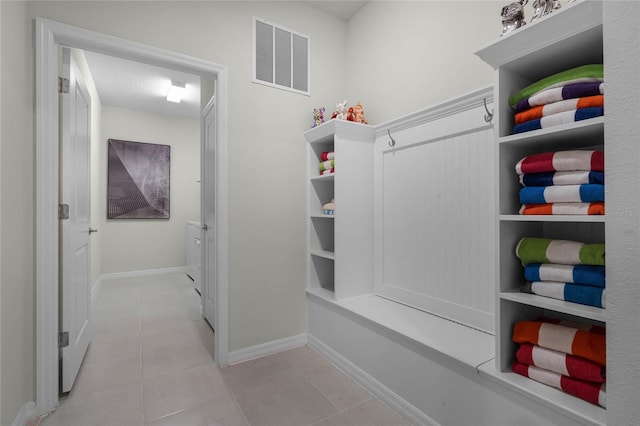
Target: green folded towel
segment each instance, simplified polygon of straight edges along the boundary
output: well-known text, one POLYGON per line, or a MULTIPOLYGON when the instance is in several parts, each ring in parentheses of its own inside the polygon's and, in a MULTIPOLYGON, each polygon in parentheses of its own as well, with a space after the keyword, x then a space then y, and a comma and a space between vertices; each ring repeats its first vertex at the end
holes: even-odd
POLYGON ((522 100, 528 98, 534 94, 542 90, 565 85, 564 84, 591 81, 601 81, 604 77, 603 64, 590 64, 570 69, 550 76, 529 85, 511 96, 508 101, 511 107, 513 107, 522 100))
POLYGON ((571 265, 605 265, 605 243, 588 244, 572 241, 530 237, 526 237, 521 239, 516 248, 516 255, 521 261, 522 265, 526 265, 534 263, 551 263, 571 265))

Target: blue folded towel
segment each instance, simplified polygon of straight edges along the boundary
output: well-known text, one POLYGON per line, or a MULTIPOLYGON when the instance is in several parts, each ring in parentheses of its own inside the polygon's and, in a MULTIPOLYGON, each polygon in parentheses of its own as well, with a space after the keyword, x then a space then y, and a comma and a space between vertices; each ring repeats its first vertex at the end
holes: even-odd
POLYGON ((557 185, 542 187, 525 187, 520 190, 520 200, 521 204, 538 204, 568 202, 603 202, 605 196, 604 185, 598 184, 584 184, 582 185, 557 185))
POLYGON ((586 171, 570 171, 566 172, 554 172, 532 173, 524 174, 519 176, 520 182, 523 186, 530 187, 528 186, 540 187, 556 185, 570 185, 593 184, 604 184, 604 172, 586 171))
POLYGON ((567 265, 547 263, 541 264, 535 263, 524 266, 525 279, 528 281, 551 281, 575 284, 579 284, 603 288, 605 287, 605 266, 583 265, 567 265))
POLYGON ((575 303, 592 306, 600 308, 605 308, 605 289, 601 288, 583 285, 556 282, 540 281, 535 282, 528 282, 521 290, 522 292, 535 294, 542 296, 575 303))

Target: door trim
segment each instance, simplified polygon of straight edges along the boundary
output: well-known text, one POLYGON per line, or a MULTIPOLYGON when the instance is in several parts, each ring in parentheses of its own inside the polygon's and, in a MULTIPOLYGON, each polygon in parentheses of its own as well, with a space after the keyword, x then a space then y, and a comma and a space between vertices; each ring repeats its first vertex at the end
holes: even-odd
POLYGON ((218 207, 216 223, 218 266, 217 281, 215 352, 216 362, 220 365, 228 364, 228 320, 227 316, 228 290, 228 125, 228 70, 226 66, 80 28, 36 17, 35 24, 36 38, 35 42, 36 64, 35 74, 36 86, 36 318, 36 410, 38 415, 53 411, 58 405, 58 349, 57 345, 59 302, 58 293, 58 220, 57 215, 59 171, 58 108, 57 78, 58 74, 58 45, 76 48, 139 61, 216 79, 218 87, 217 98, 217 163, 215 168, 218 182, 216 201, 218 207))

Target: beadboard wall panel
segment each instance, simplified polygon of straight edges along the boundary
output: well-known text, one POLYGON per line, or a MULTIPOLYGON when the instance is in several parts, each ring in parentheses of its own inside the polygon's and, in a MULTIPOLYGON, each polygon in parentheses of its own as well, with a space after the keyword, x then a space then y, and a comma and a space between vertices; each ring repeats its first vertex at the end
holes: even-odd
POLYGON ((377 293, 409 305, 491 333, 494 329, 495 219, 496 198, 494 141, 493 128, 484 120, 483 91, 478 91, 451 104, 432 109, 402 123, 388 123, 395 146, 390 146, 389 133, 381 132, 376 141, 376 259, 377 267, 375 280, 377 293))

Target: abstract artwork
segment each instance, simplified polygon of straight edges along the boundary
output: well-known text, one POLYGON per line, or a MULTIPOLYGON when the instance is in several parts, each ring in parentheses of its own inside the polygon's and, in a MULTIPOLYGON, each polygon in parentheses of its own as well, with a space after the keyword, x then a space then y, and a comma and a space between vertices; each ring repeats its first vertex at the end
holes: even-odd
POLYGON ((168 219, 170 203, 170 146, 157 144, 134 142, 112 139, 108 139, 108 160, 107 219, 168 219))

